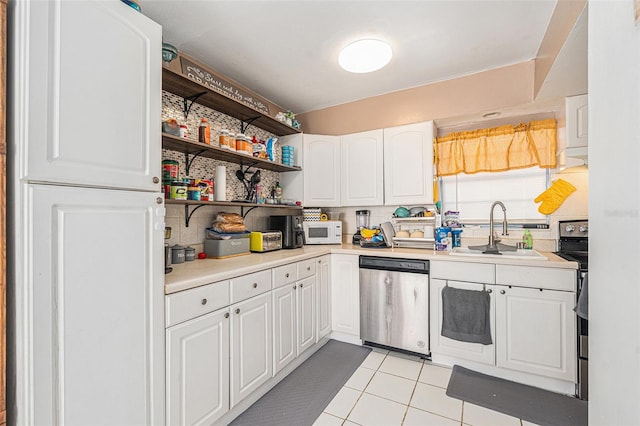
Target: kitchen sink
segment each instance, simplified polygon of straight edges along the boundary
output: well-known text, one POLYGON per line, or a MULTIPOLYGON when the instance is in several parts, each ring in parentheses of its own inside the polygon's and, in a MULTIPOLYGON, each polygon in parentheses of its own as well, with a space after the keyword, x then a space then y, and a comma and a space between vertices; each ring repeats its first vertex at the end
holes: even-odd
POLYGON ((479 250, 472 250, 467 247, 456 247, 448 254, 456 256, 468 256, 488 258, 514 259, 533 260, 549 260, 546 256, 532 249, 519 249, 515 251, 505 251, 498 254, 486 254, 479 250))

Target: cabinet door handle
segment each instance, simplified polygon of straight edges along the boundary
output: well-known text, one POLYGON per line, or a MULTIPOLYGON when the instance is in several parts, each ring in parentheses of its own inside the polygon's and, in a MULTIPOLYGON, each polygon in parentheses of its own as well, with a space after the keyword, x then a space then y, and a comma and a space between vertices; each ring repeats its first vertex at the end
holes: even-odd
POLYGON ((286 273, 285 276, 287 278, 289 278, 290 274, 288 273, 286 273))
POLYGON ((297 288, 296 284, 295 286, 294 284, 293 289, 296 290, 297 288))
POLYGON ((505 294, 506 293, 505 290, 501 290, 500 293, 501 294, 505 294))
POLYGON ((228 312, 224 314, 224 318, 229 318, 229 316, 230 316, 228 312))
POLYGON ((307 271, 310 271, 310 266, 308 266, 307 269, 307 271))
POLYGON ((154 184, 158 184, 160 181, 161 180, 157 177, 153 177, 153 180, 152 180, 154 184))
POLYGON ((204 298, 201 300, 201 304, 204 305, 208 304, 207 303, 207 299, 205 298, 204 298))
POLYGON ((254 289, 257 288, 258 284, 257 283, 253 283, 253 287, 254 289))
POLYGON ((489 289, 488 288, 487 293, 492 293, 492 291, 493 290, 489 289))
POLYGON ((240 309, 238 308, 236 308, 235 313, 238 314, 240 313, 240 309))
POLYGON ((300 288, 304 287, 303 286, 302 282, 300 285, 300 288))

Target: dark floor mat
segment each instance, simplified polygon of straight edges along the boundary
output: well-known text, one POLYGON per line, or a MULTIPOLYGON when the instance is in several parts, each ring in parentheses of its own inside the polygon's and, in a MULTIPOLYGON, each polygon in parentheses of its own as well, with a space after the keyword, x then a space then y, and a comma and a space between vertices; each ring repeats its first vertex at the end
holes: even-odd
POLYGON ((487 375, 455 365, 446 392, 448 396, 490 409, 543 426, 547 425, 566 426, 582 426, 588 424, 588 403, 573 397, 560 394, 534 387, 487 375))
POLYGON ((317 418, 370 352, 369 348, 331 340, 260 399, 234 420, 231 425, 235 426, 248 425, 274 426, 297 425, 312 425, 317 418))

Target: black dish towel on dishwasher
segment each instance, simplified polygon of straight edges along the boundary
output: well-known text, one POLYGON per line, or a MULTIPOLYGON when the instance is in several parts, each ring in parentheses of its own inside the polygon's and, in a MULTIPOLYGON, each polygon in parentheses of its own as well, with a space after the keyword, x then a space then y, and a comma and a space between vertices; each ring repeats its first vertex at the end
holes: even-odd
POLYGON ((490 321, 490 293, 483 291, 467 290, 445 286, 442 290, 442 314, 443 314, 441 335, 455 340, 486 345, 492 344, 490 321))

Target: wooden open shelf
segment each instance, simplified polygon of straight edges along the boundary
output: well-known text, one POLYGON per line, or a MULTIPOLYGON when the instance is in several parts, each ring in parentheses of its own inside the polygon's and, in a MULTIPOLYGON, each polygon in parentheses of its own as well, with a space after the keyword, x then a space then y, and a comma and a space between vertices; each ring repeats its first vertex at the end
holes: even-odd
POLYGON ((165 133, 162 133, 162 144, 163 148, 184 153, 238 164, 242 166, 252 166, 258 168, 279 172, 302 171, 300 167, 287 166, 279 163, 242 154, 192 140, 179 137, 165 133))
POLYGON ((165 199, 165 204, 192 205, 200 205, 223 206, 246 207, 276 208, 302 209, 302 207, 297 205, 277 204, 261 204, 240 202, 228 201, 205 201, 185 200, 165 199))

